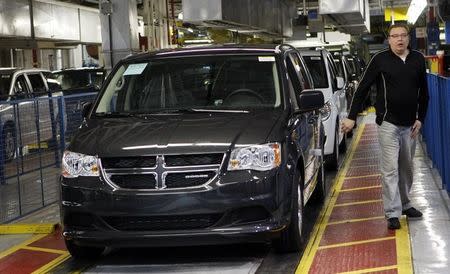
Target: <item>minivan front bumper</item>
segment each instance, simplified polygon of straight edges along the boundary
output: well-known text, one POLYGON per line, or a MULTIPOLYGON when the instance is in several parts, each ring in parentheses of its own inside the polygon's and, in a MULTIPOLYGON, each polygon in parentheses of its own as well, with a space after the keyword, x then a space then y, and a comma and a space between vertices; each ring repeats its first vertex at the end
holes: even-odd
POLYGON ((64 227, 63 234, 66 240, 73 240, 77 245, 122 247, 131 246, 164 246, 195 245, 247 242, 263 242, 279 235, 289 222, 291 199, 291 193, 289 173, 278 169, 266 172, 256 172, 244 171, 234 172, 230 175, 219 176, 203 189, 168 191, 127 191, 114 189, 99 178, 90 178, 62 179, 62 201, 61 208, 64 227))

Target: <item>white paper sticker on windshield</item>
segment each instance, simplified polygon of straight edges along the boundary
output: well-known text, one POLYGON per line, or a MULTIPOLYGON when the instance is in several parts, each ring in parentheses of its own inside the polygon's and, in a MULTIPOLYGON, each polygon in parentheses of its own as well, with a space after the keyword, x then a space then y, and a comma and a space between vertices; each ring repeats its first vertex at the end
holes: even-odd
POLYGON ((311 56, 310 59, 313 60, 321 60, 321 57, 317 56, 311 56))
POLYGON ((258 61, 261 62, 275 62, 275 57, 273 56, 258 56, 258 61))
POLYGON ((123 75, 140 75, 146 67, 147 65, 147 63, 141 63, 137 64, 130 64, 126 70, 123 75))

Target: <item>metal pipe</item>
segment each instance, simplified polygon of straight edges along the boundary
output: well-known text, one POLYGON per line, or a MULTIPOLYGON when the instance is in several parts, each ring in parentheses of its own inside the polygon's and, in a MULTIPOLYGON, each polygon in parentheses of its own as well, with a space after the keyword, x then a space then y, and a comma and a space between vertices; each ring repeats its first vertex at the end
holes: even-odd
POLYGON ((166 12, 167 28, 168 43, 169 45, 173 44, 171 42, 169 21, 169 11, 168 0, 164 1, 166 2, 166 12))

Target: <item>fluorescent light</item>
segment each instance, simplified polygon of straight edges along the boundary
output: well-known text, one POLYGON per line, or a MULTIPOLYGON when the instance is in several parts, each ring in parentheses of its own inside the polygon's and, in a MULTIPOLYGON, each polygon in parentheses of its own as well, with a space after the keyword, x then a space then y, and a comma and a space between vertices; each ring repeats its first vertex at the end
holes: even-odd
POLYGON ((427 5, 427 0, 412 0, 407 12, 407 19, 408 23, 414 24, 417 20, 419 16, 420 16, 424 9, 427 5))

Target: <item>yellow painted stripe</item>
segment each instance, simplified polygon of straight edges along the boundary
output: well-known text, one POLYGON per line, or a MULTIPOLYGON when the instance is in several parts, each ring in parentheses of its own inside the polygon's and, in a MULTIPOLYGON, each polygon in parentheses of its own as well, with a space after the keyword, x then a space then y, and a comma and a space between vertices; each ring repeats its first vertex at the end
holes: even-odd
POLYGON ((357 205, 373 203, 378 203, 383 201, 380 199, 376 199, 378 200, 368 200, 356 202, 347 203, 335 204, 335 207, 341 207, 357 205))
POLYGON ((320 250, 332 248, 349 246, 363 244, 375 242, 385 241, 388 240, 393 240, 397 238, 394 236, 390 237, 386 237, 374 239, 359 241, 354 241, 337 244, 321 246, 318 247, 318 250, 320 250))
POLYGON ((38 269, 31 273, 34 274, 48 273, 51 271, 49 271, 69 258, 70 258, 70 255, 67 251, 66 253, 60 256, 38 269))
POLYGON ((66 254, 67 252, 68 251, 53 249, 44 248, 29 246, 25 246, 20 249, 23 249, 37 251, 45 252, 50 253, 62 254, 66 254))
POLYGON ((46 234, 38 234, 40 235, 36 235, 25 241, 19 244, 0 253, 0 259, 9 255, 20 249, 29 244, 36 241, 41 239, 47 236, 46 234))
POLYGON ((375 268, 363 269, 355 271, 345 272, 341 272, 338 274, 351 274, 368 273, 379 272, 389 270, 397 269, 398 266, 396 265, 390 265, 392 266, 377 267, 375 268))
POLYGON ((57 224, 43 223, 39 224, 14 224, 0 225, 0 234, 49 234, 53 232, 54 231, 57 224))
POLYGON ((376 216, 378 217, 363 218, 355 219, 351 219, 339 221, 329 222, 328 225, 334 225, 348 223, 358 222, 374 220, 381 219, 385 219, 385 217, 383 216, 376 216))
POLYGON ((396 230, 396 240, 397 256, 398 274, 406 274, 413 273, 412 257, 410 241, 409 234, 409 229, 407 221, 405 216, 400 217, 401 229, 396 230))
POLYGON ((359 176, 353 176, 345 177, 345 179, 350 179, 365 178, 374 177, 381 176, 381 174, 379 173, 375 174, 374 174, 359 176))
POLYGON ((362 187, 356 188, 342 189, 338 192, 346 192, 355 191, 364 190, 377 188, 381 188, 381 185, 377 185, 375 186, 362 187))
POLYGON ((325 205, 320 214, 318 219, 315 224, 309 240, 304 252, 301 260, 296 270, 296 274, 308 273, 318 249, 320 241, 323 235, 325 230, 334 205, 336 202, 338 194, 336 190, 341 189, 343 183, 350 164, 350 158, 351 160, 364 130, 365 124, 358 126, 356 134, 351 146, 349 152, 346 156, 343 167, 338 174, 337 181, 333 185, 333 190, 332 195, 325 205))

